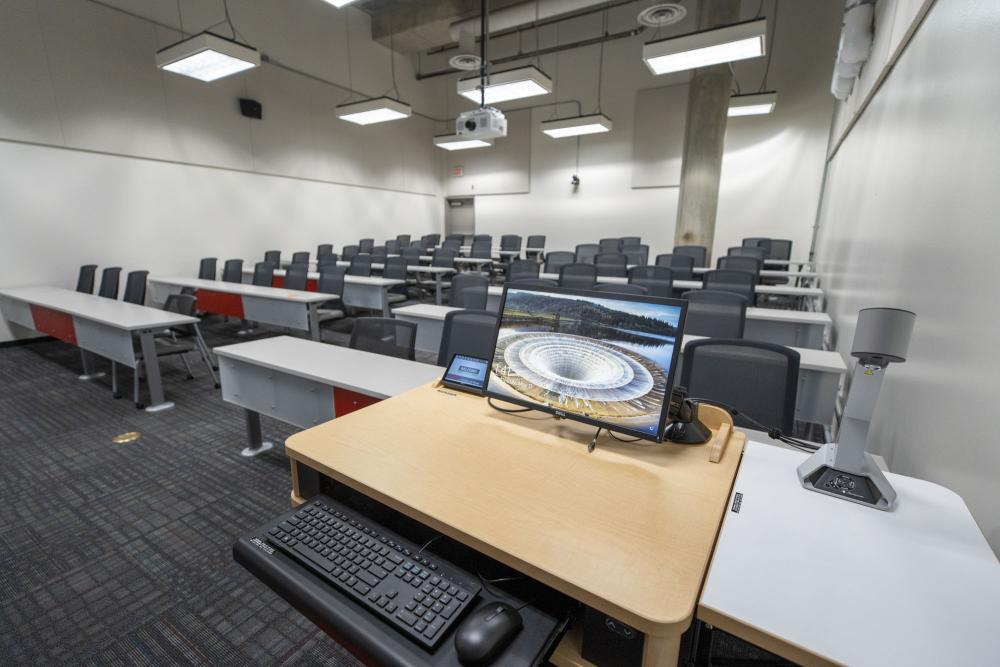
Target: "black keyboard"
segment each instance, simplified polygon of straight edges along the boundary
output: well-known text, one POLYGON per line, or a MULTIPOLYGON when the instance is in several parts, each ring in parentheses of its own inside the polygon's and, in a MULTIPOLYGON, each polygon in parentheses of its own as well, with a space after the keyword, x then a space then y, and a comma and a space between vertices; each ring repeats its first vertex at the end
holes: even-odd
POLYGON ((324 496, 317 496, 266 531, 269 542, 354 599, 388 622, 405 635, 427 649, 433 649, 455 624, 480 591, 481 586, 476 577, 439 558, 420 553, 418 547, 342 505, 324 496))

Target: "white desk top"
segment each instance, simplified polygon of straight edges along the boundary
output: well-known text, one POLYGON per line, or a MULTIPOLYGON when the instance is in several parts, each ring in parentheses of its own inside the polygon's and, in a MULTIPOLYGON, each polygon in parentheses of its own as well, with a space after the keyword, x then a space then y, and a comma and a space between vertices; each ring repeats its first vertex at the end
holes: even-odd
MULTIPOLYGON (((436 273, 443 274, 456 272, 456 269, 452 267, 435 267, 420 265, 407 265, 407 271, 411 273, 436 273)), ((384 270, 384 263, 371 263, 371 269, 378 271, 384 270)), ((350 262, 341 260, 337 262, 337 266, 347 268, 350 266, 350 262)), ((314 276, 318 278, 318 272, 314 276)), ((277 275, 285 275, 283 273, 277 275)))
POLYGON ((808 455, 748 441, 733 489, 743 495, 739 514, 727 509, 700 602, 699 617, 725 630, 752 637, 769 649, 769 640, 788 647, 787 656, 796 661, 816 662, 817 658, 854 667, 897 665, 996 665, 1000 651, 1000 569, 998 561, 959 495, 932 483, 890 473, 886 474, 900 497, 897 509, 888 513, 802 489, 795 468, 808 455))
POLYGON ((57 287, 38 286, 34 287, 7 288, 0 291, 1 296, 65 313, 73 316, 129 331, 166 328, 199 322, 195 318, 154 308, 134 304, 57 287))
POLYGON ((779 266, 800 265, 798 266, 812 266, 812 262, 808 260, 794 260, 772 259, 765 259, 764 262, 766 265, 779 266))
POLYGON ((820 325, 824 326, 832 324, 832 319, 826 312, 818 312, 755 307, 747 307, 747 319, 762 320, 786 322, 800 324, 820 325))
POLYGON ((280 336, 214 348, 214 352, 221 357, 234 359, 322 383, 381 398, 387 398, 442 378, 445 369, 433 365, 287 336, 280 336))
POLYGON ((340 295, 311 292, 271 287, 257 286, 245 283, 238 283, 182 277, 157 277, 149 277, 150 282, 208 290, 223 293, 305 303, 322 302, 339 298, 340 295))
POLYGON ((413 305, 396 308, 392 311, 396 317, 403 316, 409 316, 419 318, 437 320, 443 321, 448 313, 455 310, 463 310, 460 308, 431 304, 417 304, 413 305))
MULTIPOLYGON (((377 276, 357 276, 345 275, 345 283, 349 283, 371 285, 381 287, 390 287, 402 284, 406 281, 396 279, 387 279, 377 276)), ((307 275, 308 280, 318 280, 320 276, 319 272, 310 271, 307 275)), ((285 277, 287 272, 285 269, 275 269, 273 275, 277 277, 285 277)), ((295 290, 285 290, 282 288, 261 288, 264 289, 276 289, 297 294, 302 292, 295 290)), ((254 270, 244 269, 244 274, 252 274, 254 270)), ((336 298, 336 294, 334 296, 328 298, 336 298)))
MULTIPOLYGON (((769 294, 791 296, 814 297, 823 297, 824 295, 822 288, 814 287, 801 287, 790 285, 758 285, 754 288, 757 294, 769 294)), ((703 283, 701 280, 673 280, 673 287, 684 289, 702 289, 703 283)))
MULTIPOLYGON (((800 369, 843 374, 847 372, 847 367, 840 353, 836 351, 819 350, 807 348, 789 347, 800 354, 800 369)), ((692 341, 708 338, 707 337, 689 334, 685 334, 683 341, 684 348, 692 341)))
MULTIPOLYGON (((763 277, 786 278, 810 278, 814 279, 819 275, 811 271, 800 271, 769 269, 762 269, 759 274, 763 277)), ((694 267, 693 272, 697 274, 702 274, 714 269, 710 267, 694 267)))

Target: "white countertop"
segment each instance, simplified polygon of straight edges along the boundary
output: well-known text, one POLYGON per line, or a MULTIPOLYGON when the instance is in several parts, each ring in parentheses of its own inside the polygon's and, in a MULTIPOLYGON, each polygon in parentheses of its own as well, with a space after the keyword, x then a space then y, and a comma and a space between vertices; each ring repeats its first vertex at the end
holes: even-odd
POLYGON ((287 336, 279 336, 253 341, 214 348, 215 355, 261 366, 283 373, 381 398, 387 398, 442 378, 445 369, 429 364, 287 336))
POLYGON ((733 490, 742 495, 738 514, 733 512, 731 496, 701 598, 699 617, 724 629, 742 626, 840 664, 857 666, 997 665, 1000 647, 1000 565, 962 499, 944 486, 887 472, 900 500, 895 511, 885 512, 802 489, 795 468, 808 455, 762 443, 748 442, 733 490))
POLYGON ((195 318, 145 306, 138 305, 63 288, 43 286, 9 288, 0 290, 0 295, 12 299, 41 306, 77 317, 129 331, 164 328, 195 323, 199 321, 195 318))
MULTIPOLYGON (((840 352, 806 348, 788 347, 800 354, 800 369, 839 373, 846 373, 847 367, 840 352)), ((708 338, 704 336, 685 334, 683 341, 684 348, 693 341, 708 338)))
POLYGON ((183 277, 157 277, 148 277, 149 282, 207 290, 216 292, 296 302, 309 303, 322 302, 339 298, 340 295, 251 285, 246 283, 239 283, 183 277))
POLYGON ((448 313, 457 310, 463 310, 459 308, 441 305, 427 304, 416 304, 413 305, 395 308, 393 312, 396 317, 403 316, 409 316, 419 318, 438 320, 443 321, 448 313))

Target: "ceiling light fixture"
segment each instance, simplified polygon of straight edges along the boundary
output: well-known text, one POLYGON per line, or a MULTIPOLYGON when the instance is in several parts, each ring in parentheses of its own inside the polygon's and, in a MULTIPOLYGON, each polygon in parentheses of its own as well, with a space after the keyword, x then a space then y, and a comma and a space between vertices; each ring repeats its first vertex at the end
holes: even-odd
POLYGON ((336 106, 337 116, 341 119, 361 125, 365 125, 396 120, 409 117, 412 112, 410 105, 388 97, 381 97, 336 106))
POLYGON ((554 120, 545 121, 541 123, 541 128, 544 133, 553 138, 560 138, 608 132, 612 130, 612 121, 604 114, 594 114, 554 120))
POLYGON ((768 92, 766 93, 761 93, 738 95, 731 96, 729 105, 728 114, 729 117, 739 116, 760 115, 768 114, 772 112, 776 105, 776 92, 768 92))
POLYGON ((647 43, 643 47, 643 58, 652 73, 658 75, 762 56, 766 53, 767 18, 762 18, 746 22, 647 43))
POLYGON ((490 73, 485 89, 485 99, 481 100, 480 86, 481 76, 458 80, 457 85, 457 93, 478 104, 482 101, 487 105, 518 99, 552 93, 552 79, 535 66, 525 66, 502 72, 490 73))
POLYGON ((471 139, 467 137, 455 134, 449 135, 442 135, 434 137, 434 144, 439 147, 449 151, 462 150, 476 148, 489 147, 493 145, 493 140, 471 139))
POLYGON ((261 60, 259 51, 247 45, 208 32, 204 32, 164 48, 156 53, 156 66, 166 71, 191 77, 206 82, 213 81, 260 65, 261 60))
POLYGON ((356 0, 324 0, 329 4, 331 4, 338 8, 341 8, 355 1, 356 0))

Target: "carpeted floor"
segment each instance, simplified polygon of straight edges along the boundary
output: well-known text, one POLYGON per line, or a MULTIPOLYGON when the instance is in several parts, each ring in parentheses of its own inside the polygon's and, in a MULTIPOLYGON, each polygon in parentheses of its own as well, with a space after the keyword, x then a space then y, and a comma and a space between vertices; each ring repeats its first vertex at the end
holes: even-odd
MULTIPOLYGON (((196 379, 189 381, 176 358, 162 361, 165 392, 177 409, 155 415, 136 409, 130 399, 112 400, 109 378, 79 382, 80 356, 76 348, 53 340, 0 349, 0 654, 0 665, 356 665, 354 658, 232 561, 230 548, 235 536, 286 510, 291 482, 281 441, 296 429, 264 417, 264 434, 277 448, 253 460, 237 455, 246 442, 243 411, 222 401, 202 365, 190 356, 196 379), (113 444, 113 436, 135 430, 142 436, 130 444, 113 444)), ((210 347, 239 341, 236 323, 213 318, 202 325, 210 347)), ((750 646, 729 638, 724 642, 731 660, 765 655, 750 646)), ((346 345, 349 321, 326 333, 327 341, 346 345)), ((279 332, 263 329, 258 336, 271 336, 279 332)), ((121 377, 130 388, 131 370, 121 377)))

